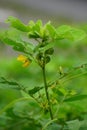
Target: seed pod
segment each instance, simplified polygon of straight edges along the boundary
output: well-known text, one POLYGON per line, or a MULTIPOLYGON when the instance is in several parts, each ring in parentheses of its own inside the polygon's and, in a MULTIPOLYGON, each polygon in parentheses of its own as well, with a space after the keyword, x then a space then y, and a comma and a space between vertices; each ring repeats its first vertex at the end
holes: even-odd
POLYGON ((46 62, 46 64, 50 62, 50 56, 46 56, 45 64, 46 62))
POLYGON ((36 55, 36 59, 40 61, 41 61, 41 60, 43 57, 43 53, 39 53, 36 55))
POLYGON ((54 49, 52 48, 50 48, 44 52, 47 54, 52 55, 54 53, 54 49))

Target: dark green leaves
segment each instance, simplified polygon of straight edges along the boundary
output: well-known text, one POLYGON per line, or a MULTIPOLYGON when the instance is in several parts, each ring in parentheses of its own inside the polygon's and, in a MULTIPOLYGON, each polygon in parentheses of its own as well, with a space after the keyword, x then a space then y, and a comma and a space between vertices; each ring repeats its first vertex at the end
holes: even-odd
MULTIPOLYGON (((4 89, 7 88, 15 89, 19 90, 22 89, 18 86, 21 86, 15 81, 10 81, 7 79, 3 77, 0 77, 0 83, 5 85, 4 88, 4 89)), ((1 87, 0 86, 0 88, 1 88, 1 87)))
POLYGON ((16 82, 9 81, 7 80, 3 77, 0 78, 0 83, 12 85, 18 85, 18 83, 16 82))
POLYGON ((68 102, 78 101, 82 100, 87 99, 87 95, 74 95, 74 96, 67 98, 63 101, 68 102))
POLYGON ((34 88, 28 91, 29 95, 31 95, 31 96, 36 93, 40 91, 40 90, 44 88, 42 87, 34 87, 34 88))
POLYGON ((54 53, 54 49, 52 48, 50 48, 46 50, 45 53, 45 54, 52 55, 54 53))

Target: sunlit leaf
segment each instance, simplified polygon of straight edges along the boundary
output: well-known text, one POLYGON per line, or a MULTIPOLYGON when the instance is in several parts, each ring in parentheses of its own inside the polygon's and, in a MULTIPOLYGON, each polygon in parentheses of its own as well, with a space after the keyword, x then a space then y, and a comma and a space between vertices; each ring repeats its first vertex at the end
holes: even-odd
POLYGON ((75 42, 83 39, 86 37, 86 33, 82 30, 73 28, 68 32, 66 32, 63 36, 64 38, 75 42))
POLYGON ((20 32, 16 30, 12 29, 11 29, 9 30, 8 30, 0 32, 0 40, 5 43, 12 46, 14 50, 26 53, 30 54, 29 53, 31 54, 33 51, 33 45, 30 43, 26 41, 22 40, 22 36, 20 32))
POLYGON ((46 27, 49 32, 49 35, 53 38, 55 38, 56 30, 49 22, 47 25, 46 23, 46 27))
POLYGON ((76 42, 76 41, 84 39, 87 35, 86 34, 83 30, 74 28, 71 27, 66 25, 61 25, 63 26, 58 27, 56 31, 57 31, 58 36, 60 39, 64 38, 62 39, 66 39, 76 42))
POLYGON ((65 33, 70 31, 71 29, 71 27, 67 25, 61 25, 63 26, 59 26, 56 30, 58 35, 60 35, 65 34, 65 33))
POLYGON ((19 19, 12 16, 9 16, 7 20, 5 21, 8 22, 12 25, 11 26, 19 30, 24 32, 28 32, 29 30, 29 28, 19 20, 19 19))

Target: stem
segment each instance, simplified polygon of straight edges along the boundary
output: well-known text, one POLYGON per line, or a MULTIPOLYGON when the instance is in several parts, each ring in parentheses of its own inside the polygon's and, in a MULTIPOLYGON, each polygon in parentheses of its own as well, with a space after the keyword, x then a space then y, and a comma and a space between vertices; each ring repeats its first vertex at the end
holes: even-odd
POLYGON ((47 83, 46 80, 46 79, 45 66, 45 64, 43 68, 42 67, 43 73, 43 77, 45 90, 46 96, 48 102, 48 106, 51 119, 52 120, 53 120, 53 116, 51 108, 49 96, 47 83))
POLYGON ((83 75, 87 74, 87 72, 85 72, 78 74, 73 76, 73 75, 62 82, 64 83, 68 81, 69 80, 71 80, 79 77, 83 75))
POLYGON ((56 118, 52 120, 47 123, 42 129, 43 130, 44 130, 48 127, 47 126, 56 121, 57 121, 57 118, 56 118))

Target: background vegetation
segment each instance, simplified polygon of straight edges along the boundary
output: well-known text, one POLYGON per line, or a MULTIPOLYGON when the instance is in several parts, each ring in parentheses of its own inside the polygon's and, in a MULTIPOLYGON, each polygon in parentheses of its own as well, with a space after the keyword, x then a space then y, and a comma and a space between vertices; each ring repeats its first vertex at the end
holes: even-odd
MULTIPOLYGON (((0 84, 0 130, 15 130, 15 128, 18 130, 42 130, 42 126, 43 126, 43 130, 87 130, 87 98, 86 98, 82 100, 80 99, 73 102, 71 98, 71 102, 65 102, 59 106, 58 110, 58 119, 57 123, 55 118, 51 125, 51 123, 46 109, 43 106, 43 110, 39 107, 37 103, 33 100, 26 94, 21 91, 14 86, 8 83, 6 84, 0 84), (26 97, 26 100, 22 98, 26 97), (27 100, 27 97, 31 99, 27 100), (10 89, 13 88, 15 89, 10 89)), ((47 71, 47 80, 49 81, 54 80, 59 76, 63 73, 67 73, 68 70, 72 70, 71 75, 76 77, 65 82, 61 90, 64 94, 67 90, 71 97, 72 96, 77 93, 83 95, 87 95, 87 59, 87 37, 83 40, 81 40, 77 42, 72 42, 69 40, 63 39, 65 40, 59 40, 59 41, 55 43, 54 54, 53 54, 51 62, 47 64, 46 73, 47 71), (83 73, 85 72, 86 73, 79 76, 78 74, 83 73), (75 69, 75 68, 79 68, 80 69, 75 69)), ((39 17, 45 24, 45 21, 52 20, 53 23, 55 27, 58 25, 64 24, 66 23, 74 27, 82 29, 87 33, 87 26, 86 24, 82 24, 81 25, 82 20, 85 23, 86 23, 86 8, 85 10, 86 3, 81 6, 79 2, 74 4, 67 2, 66 6, 61 6, 61 9, 56 12, 55 12, 57 8, 50 8, 51 6, 55 4, 60 6, 60 4, 54 2, 49 4, 49 9, 46 3, 43 7, 47 7, 48 11, 44 11, 47 9, 41 10, 43 6, 41 2, 41 6, 31 6, 39 3, 32 0, 34 2, 32 5, 32 2, 29 4, 24 1, 24 3, 18 4, 17 1, 10 4, 10 0, 5 0, 1 1, 0 8, 0 12, 4 12, 1 14, 0 23, 0 30, 1 32, 1 28, 7 28, 7 26, 3 23, 4 21, 8 16, 8 15, 12 15, 16 16, 21 19, 26 23, 29 19, 33 19, 35 22, 39 17), (67 13, 67 10, 66 11, 68 5, 69 9, 67 13), (81 7, 83 7, 82 9, 81 11, 81 7), (64 12, 60 11, 63 10, 64 12), (78 7, 79 5, 80 9, 78 7), (71 10, 71 15, 70 13, 71 10)), ((38 68, 37 64, 33 63, 27 68, 23 68, 21 64, 17 61, 17 57, 20 53, 16 52, 6 45, 4 45, 1 41, 0 44, 0 82, 4 82, 4 78, 5 76, 7 81, 14 81, 18 82, 24 86, 29 89, 31 89, 35 86, 37 86, 42 83, 43 79, 42 75, 41 70, 42 69, 38 68)), ((58 100, 62 100, 62 93, 58 93, 59 97, 58 96, 58 100)), ((54 102, 54 106, 56 102, 52 100, 52 104, 54 102)), ((54 108, 53 113, 55 116, 55 110, 54 108)), ((41 89, 41 93, 45 92, 41 89)), ((44 98, 42 102, 45 102, 44 98)), ((37 98, 37 93, 36 96, 37 98)))

